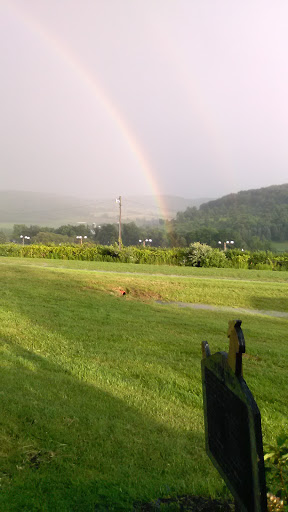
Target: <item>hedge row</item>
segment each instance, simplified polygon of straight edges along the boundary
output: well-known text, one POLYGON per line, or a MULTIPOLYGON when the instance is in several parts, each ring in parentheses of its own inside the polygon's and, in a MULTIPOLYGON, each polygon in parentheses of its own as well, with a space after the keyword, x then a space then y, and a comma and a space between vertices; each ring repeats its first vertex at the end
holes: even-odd
POLYGON ((75 260, 96 261, 154 264, 164 264, 182 266, 223 267, 257 269, 288 270, 288 253, 280 255, 265 251, 251 252, 248 251, 242 252, 236 249, 225 252, 218 249, 214 249, 204 244, 196 243, 187 248, 172 248, 172 249, 148 247, 125 247, 120 251, 117 246, 105 246, 97 245, 93 246, 83 245, 65 245, 57 246, 31 245, 23 246, 15 244, 0 244, 0 256, 75 260))
POLYGON ((121 251, 116 245, 112 246, 92 245, 64 245, 59 246, 31 245, 24 246, 15 244, 0 244, 0 256, 39 258, 71 260, 98 261, 134 263, 140 263, 178 265, 182 264, 185 257, 185 249, 178 248, 176 249, 167 249, 148 247, 150 248, 138 247, 123 247, 121 251))

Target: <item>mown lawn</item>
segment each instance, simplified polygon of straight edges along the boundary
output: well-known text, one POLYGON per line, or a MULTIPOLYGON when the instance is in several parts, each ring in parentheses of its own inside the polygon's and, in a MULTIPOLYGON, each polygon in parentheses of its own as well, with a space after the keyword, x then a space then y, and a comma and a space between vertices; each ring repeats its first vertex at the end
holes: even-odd
MULTIPOLYGON (((71 270, 29 265, 1 257, 0 337, 1 363, 0 383, 1 409, 0 477, 1 481, 0 510, 57 511, 132 510, 135 501, 148 501, 166 495, 193 494, 227 497, 227 490, 205 454, 204 443, 200 362, 201 358, 201 340, 208 339, 212 352, 228 349, 227 324, 232 314, 180 309, 172 306, 161 306, 150 300, 157 296, 173 301, 176 295, 200 302, 205 287, 205 300, 215 304, 217 294, 234 307, 241 305, 240 295, 233 293, 233 287, 243 286, 246 307, 261 303, 262 292, 272 309, 286 310, 285 295, 287 284, 262 281, 258 283, 225 281, 224 287, 219 274, 210 279, 188 279, 158 276, 136 276, 77 270, 79 262, 70 262, 71 270), (127 296, 120 296, 118 290, 123 287, 129 288, 127 296)), ((287 358, 287 320, 242 314, 248 354, 244 359, 244 375, 261 409, 264 441, 271 443, 286 426, 288 409, 287 358)))
POLYGON ((125 290, 128 298, 136 298, 168 301, 179 301, 191 303, 208 304, 219 306, 228 306, 255 309, 288 312, 288 272, 257 271, 209 268, 185 268, 147 265, 150 269, 150 273, 142 272, 144 265, 54 260, 49 260, 17 258, 0 258, 0 268, 3 264, 7 271, 17 263, 19 268, 26 268, 28 273, 34 269, 56 272, 57 276, 73 274, 73 281, 77 282, 80 289, 84 285, 85 289, 108 291, 116 294, 120 289, 125 290), (175 269, 187 274, 174 275, 175 269), (134 273, 135 267, 140 269, 140 273, 134 273), (156 270, 167 273, 167 275, 156 273, 156 270), (87 270, 92 267, 94 271, 87 270), (234 271, 235 279, 232 279, 234 271))
POLYGON ((113 262, 105 262, 72 260, 13 257, 9 258, 0 256, 0 264, 11 265, 17 264, 22 266, 38 267, 59 268, 88 271, 106 272, 113 273, 153 274, 164 275, 194 277, 200 278, 207 277, 207 278, 250 281, 288 282, 288 271, 259 270, 223 268, 205 268, 187 267, 164 265, 140 264, 113 262))

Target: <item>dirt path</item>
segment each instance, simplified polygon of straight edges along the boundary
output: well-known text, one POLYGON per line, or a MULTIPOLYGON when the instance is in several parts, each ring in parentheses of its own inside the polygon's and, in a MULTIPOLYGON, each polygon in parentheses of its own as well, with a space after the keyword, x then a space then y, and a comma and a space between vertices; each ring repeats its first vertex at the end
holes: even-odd
POLYGON ((157 304, 166 305, 175 305, 179 307, 183 307, 195 309, 200 309, 213 311, 224 312, 234 312, 246 314, 261 315, 273 317, 286 318, 288 319, 288 312, 271 311, 250 309, 242 308, 238 308, 222 306, 217 306, 205 304, 200 304, 181 302, 172 302, 156 301, 157 304))

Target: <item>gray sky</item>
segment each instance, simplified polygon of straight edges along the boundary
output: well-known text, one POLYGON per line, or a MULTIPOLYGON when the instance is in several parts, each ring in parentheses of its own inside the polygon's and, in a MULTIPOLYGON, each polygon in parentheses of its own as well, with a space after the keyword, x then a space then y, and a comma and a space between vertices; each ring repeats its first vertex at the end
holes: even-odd
POLYGON ((0 189, 43 191, 90 197, 159 193, 193 197, 216 197, 232 192, 288 182, 287 166, 288 162, 288 0, 5 0, 0 5, 1 114, 0 119, 0 189))

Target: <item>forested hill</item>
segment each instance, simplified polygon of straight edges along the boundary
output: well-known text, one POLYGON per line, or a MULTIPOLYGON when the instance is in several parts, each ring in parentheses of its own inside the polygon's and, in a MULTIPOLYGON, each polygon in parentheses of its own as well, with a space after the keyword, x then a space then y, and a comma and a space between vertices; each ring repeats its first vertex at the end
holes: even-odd
POLYGON ((280 242, 288 240, 288 184, 279 185, 254 190, 242 191, 236 194, 230 194, 221 198, 201 205, 199 209, 193 208, 187 208, 185 212, 179 212, 174 223, 175 231, 185 237, 187 241, 197 238, 202 242, 209 243, 215 246, 219 241, 228 240, 234 240, 239 245, 250 247, 268 248, 270 241, 280 242))
POLYGON ((288 184, 283 184, 285 185, 274 186, 258 189, 254 189, 246 191, 241 191, 236 194, 230 194, 216 200, 211 201, 200 206, 200 210, 205 211, 209 211, 221 215, 245 212, 255 216, 270 215, 272 210, 282 205, 286 209, 288 205, 288 184))

